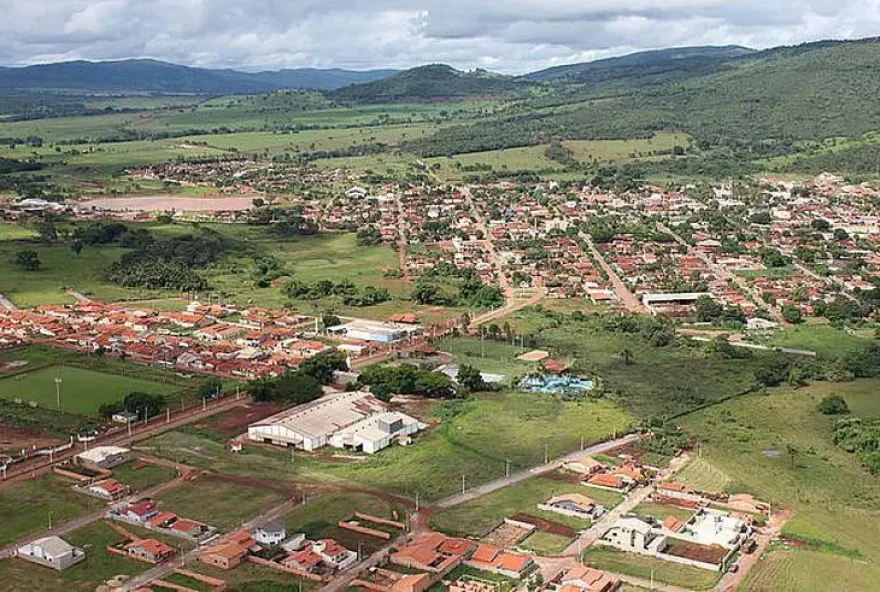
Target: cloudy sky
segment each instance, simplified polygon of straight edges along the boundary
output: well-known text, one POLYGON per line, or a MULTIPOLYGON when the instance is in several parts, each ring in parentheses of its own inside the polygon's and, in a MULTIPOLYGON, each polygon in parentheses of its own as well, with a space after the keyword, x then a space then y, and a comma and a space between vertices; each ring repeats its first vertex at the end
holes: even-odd
POLYGON ((583 61, 660 47, 738 44, 758 48, 830 38, 851 38, 880 35, 880 0, 0 0, 0 65, 17 65, 73 59, 111 59, 149 57, 190 65, 247 69, 271 69, 306 66, 355 68, 406 67, 437 61, 466 69, 478 67, 514 74, 559 64, 583 61))

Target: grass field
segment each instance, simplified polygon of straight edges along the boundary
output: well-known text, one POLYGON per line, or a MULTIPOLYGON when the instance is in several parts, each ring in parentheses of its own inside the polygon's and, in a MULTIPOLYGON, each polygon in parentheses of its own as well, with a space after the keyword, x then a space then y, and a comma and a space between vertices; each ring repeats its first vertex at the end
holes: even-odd
POLYGON ((560 554, 570 545, 573 539, 563 536, 551 533, 536 531, 520 543, 521 547, 542 556, 552 556, 560 554))
POLYGON ((484 372, 504 375, 510 381, 517 377, 536 371, 539 367, 537 363, 532 363, 519 361, 515 358, 528 350, 521 347, 493 341, 468 338, 447 338, 437 343, 437 349, 452 354, 457 364, 461 365, 465 364, 470 365, 484 372))
MULTIPOLYGON (((836 447, 831 440, 832 420, 816 412, 815 406, 826 394, 842 395, 855 414, 869 416, 880 414, 879 380, 863 380, 846 383, 820 383, 799 390, 779 389, 766 396, 751 395, 687 417, 682 423, 703 442, 701 459, 713 469, 694 469, 697 484, 706 474, 710 483, 722 475, 729 479, 726 490, 750 492, 765 500, 792 508, 797 514, 786 526, 784 533, 801 541, 800 545, 787 549, 776 546, 755 569, 742 588, 748 591, 778 590, 782 592, 809 590, 836 591, 870 589, 880 578, 880 492, 877 479, 864 470, 856 457, 836 447), (786 450, 789 445, 799 450, 794 469, 786 450)), ((680 478, 688 480, 686 468, 680 478)))
POLYGON ((85 415, 95 415, 102 404, 120 401, 129 393, 138 391, 153 394, 167 395, 179 389, 177 386, 134 378, 102 373, 80 368, 63 366, 54 366, 18 374, 0 380, 0 397, 10 399, 20 398, 25 401, 33 401, 41 406, 57 410, 56 388, 55 379, 60 377, 61 407, 65 411, 85 415))
POLYGON ((658 504, 647 502, 639 505, 634 508, 631 513, 643 517, 651 517, 661 522, 666 518, 671 516, 680 520, 686 521, 694 515, 694 512, 663 504, 658 504))
POLYGON ((310 580, 300 579, 290 574, 282 573, 267 567, 259 566, 255 564, 246 563, 232 570, 223 570, 206 565, 199 562, 188 566, 188 569, 198 573, 226 581, 232 590, 243 592, 270 592, 307 591, 312 590, 317 586, 310 580))
POLYGON ((151 566, 146 563, 125 558, 107 551, 106 547, 121 541, 123 537, 103 522, 95 522, 71 532, 63 537, 68 543, 86 549, 86 560, 59 573, 51 569, 40 567, 19 559, 10 559, 0 562, 0 586, 5 590, 20 592, 55 592, 59 590, 93 590, 108 580, 118 575, 136 575, 145 571, 151 566))
POLYGON ((771 345, 813 351, 826 356, 837 356, 843 353, 860 349, 876 341, 855 336, 843 330, 824 324, 809 323, 788 328, 776 334, 771 341, 771 345))
POLYGON ((661 132, 648 139, 620 140, 599 140, 567 141, 562 144, 573 153, 574 158, 583 162, 618 162, 670 153, 675 146, 685 147, 691 142, 687 134, 671 132, 661 132))
POLYGON ((177 476, 177 472, 172 468, 155 464, 147 464, 140 466, 142 463, 132 460, 113 468, 114 477, 123 483, 129 486, 136 491, 142 491, 149 488, 172 480, 177 476))
POLYGON ((51 514, 52 523, 56 525, 104 507, 104 503, 100 500, 74 492, 71 488, 72 483, 54 475, 48 474, 39 478, 20 482, 0 489, 0 519, 4 527, 0 530, 0 546, 11 543, 21 538, 47 530, 51 514))
POLYGON ((438 510, 431 518, 431 526, 438 530, 454 535, 480 538, 485 536, 505 518, 517 513, 526 513, 564 524, 576 529, 584 529, 589 527, 589 522, 584 520, 538 509, 537 505, 544 502, 550 497, 566 493, 578 493, 586 496, 609 509, 620 503, 624 498, 616 493, 563 482, 544 477, 535 477, 459 505, 438 510))
POLYGON ((158 498, 161 509, 174 512, 183 517, 207 523, 224 531, 232 530, 243 522, 255 517, 265 510, 284 501, 282 496, 277 493, 243 485, 203 478, 203 479, 164 491, 158 498))
POLYGON ((582 436, 587 444, 625 430, 632 420, 628 414, 606 401, 566 402, 550 397, 537 397, 522 393, 504 392, 438 405, 434 410, 443 420, 439 426, 418 436, 413 446, 393 447, 355 462, 336 462, 305 454, 294 454, 281 450, 259 449, 238 456, 225 451, 224 443, 189 432, 170 432, 149 441, 146 445, 162 456, 227 473, 300 481, 329 482, 373 488, 413 497, 417 490, 424 501, 436 500, 460 491, 462 474, 468 487, 505 475, 505 460, 511 460, 511 471, 543 463, 545 447, 552 458, 578 449, 582 436))
POLYGON ((647 556, 624 552, 608 547, 595 547, 584 551, 582 558, 585 563, 596 568, 649 580, 653 574, 655 581, 694 590, 707 590, 712 588, 719 578, 718 573, 704 569, 678 564, 647 556))
POLYGON ((710 492, 722 492, 727 490, 732 481, 730 477, 718 468, 700 457, 693 460, 684 468, 676 474, 675 481, 686 484, 699 491, 710 492))

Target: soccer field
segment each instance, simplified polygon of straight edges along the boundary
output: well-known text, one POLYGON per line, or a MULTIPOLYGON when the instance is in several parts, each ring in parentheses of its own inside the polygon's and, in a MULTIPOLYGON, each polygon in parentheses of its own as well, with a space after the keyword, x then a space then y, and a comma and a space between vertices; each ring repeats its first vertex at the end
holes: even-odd
POLYGON ((179 385, 167 384, 111 374, 107 374, 79 368, 63 366, 52 366, 0 379, 0 397, 8 400, 21 399, 26 402, 33 401, 40 406, 53 409, 57 409, 55 377, 61 378, 60 388, 62 409, 67 412, 94 416, 102 403, 121 401, 128 393, 136 391, 154 394, 169 394, 180 389, 179 385))

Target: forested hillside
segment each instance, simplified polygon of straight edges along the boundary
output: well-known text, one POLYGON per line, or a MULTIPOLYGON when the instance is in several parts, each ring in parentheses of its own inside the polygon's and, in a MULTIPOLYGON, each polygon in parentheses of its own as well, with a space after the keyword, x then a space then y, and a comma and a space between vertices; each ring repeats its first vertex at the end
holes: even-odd
POLYGON ((472 72, 462 72, 445 65, 435 64, 415 68, 375 82, 342 88, 328 95, 335 100, 342 102, 379 104, 380 103, 475 97, 499 97, 527 91, 532 83, 479 70, 472 72))
POLYGON ((870 40, 859 42, 823 44, 769 51, 749 58, 724 71, 679 83, 674 82, 613 98, 584 102, 572 108, 534 111, 502 119, 443 129, 433 136, 410 143, 408 148, 421 155, 439 155, 538 144, 552 137, 571 139, 623 139, 643 137, 658 129, 678 129, 692 134, 703 145, 772 143, 784 146, 798 140, 809 140, 837 136, 857 136, 880 127, 880 103, 876 99, 880 90, 880 41, 870 40))

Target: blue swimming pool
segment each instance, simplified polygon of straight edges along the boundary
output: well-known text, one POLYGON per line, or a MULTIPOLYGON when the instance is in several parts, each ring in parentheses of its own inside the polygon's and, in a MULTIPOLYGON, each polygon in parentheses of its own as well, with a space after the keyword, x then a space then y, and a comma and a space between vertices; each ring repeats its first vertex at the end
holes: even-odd
POLYGON ((524 377, 518 385, 523 391, 547 394, 561 394, 567 392, 582 392, 587 391, 593 388, 593 383, 590 379, 550 374, 552 375, 533 375, 524 377))

